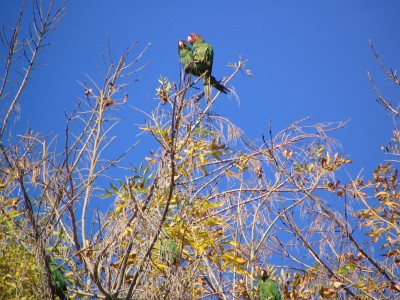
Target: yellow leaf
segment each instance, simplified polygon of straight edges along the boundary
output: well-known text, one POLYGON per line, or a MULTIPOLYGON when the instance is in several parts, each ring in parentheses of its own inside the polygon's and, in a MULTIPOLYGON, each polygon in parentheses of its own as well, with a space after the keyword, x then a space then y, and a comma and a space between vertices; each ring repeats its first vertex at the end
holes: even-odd
POLYGON ((18 217, 18 216, 23 214, 23 212, 13 211, 15 212, 10 212, 8 215, 9 218, 13 218, 18 217))
POLYGON ((210 226, 222 225, 223 223, 221 218, 209 218, 204 221, 205 225, 209 226, 212 227, 210 226))
POLYGON ((195 250, 197 250, 198 255, 202 255, 204 252, 205 248, 204 246, 206 245, 202 244, 198 244, 197 246, 196 244, 195 250))
POLYGON ((13 206, 19 202, 20 198, 18 197, 12 197, 14 198, 9 198, 3 202, 5 206, 6 205, 10 205, 13 206))
POLYGON ((239 268, 236 268, 234 271, 234 273, 248 276, 250 277, 251 275, 247 270, 239 268))
POLYGON ((385 202, 384 204, 390 207, 392 207, 395 206, 393 207, 400 206, 400 203, 392 201, 387 201, 389 202, 385 202))
POLYGON ((377 198, 387 198, 391 196, 387 193, 388 192, 383 191, 376 193, 375 196, 377 198))
POLYGON ((318 146, 317 155, 319 158, 321 156, 323 151, 325 148, 325 146, 318 146))
POLYGON ((229 253, 226 253, 220 257, 228 263, 226 264, 238 265, 242 265, 246 263, 246 260, 239 256, 235 256, 235 255, 229 253))
POLYGON ((74 272, 66 272, 64 276, 67 277, 65 278, 72 277, 74 274, 74 272))
POLYGON ((115 212, 118 213, 125 207, 125 204, 123 203, 119 203, 116 205, 115 212))
POLYGON ((281 274, 280 274, 283 281, 286 281, 286 274, 283 268, 281 268, 281 274))
POLYGON ((187 171, 183 168, 182 167, 181 172, 186 179, 188 176, 188 175, 187 171))
POLYGON ((235 246, 239 246, 239 242, 235 241, 229 241, 228 244, 235 246))
POLYGON ((366 284, 362 282, 358 282, 354 284, 354 288, 355 287, 359 289, 361 289, 365 288, 366 284))
POLYGON ((158 267, 158 268, 164 272, 168 270, 169 267, 165 264, 157 263, 154 264, 158 267))

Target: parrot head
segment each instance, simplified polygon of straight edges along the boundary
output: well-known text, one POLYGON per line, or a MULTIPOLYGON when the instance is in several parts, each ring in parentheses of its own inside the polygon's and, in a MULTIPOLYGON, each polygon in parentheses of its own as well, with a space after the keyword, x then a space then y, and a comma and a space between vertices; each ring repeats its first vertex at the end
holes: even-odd
POLYGON ((185 42, 187 41, 181 40, 179 40, 178 45, 178 50, 186 49, 190 49, 189 45, 185 42))
POLYGON ((195 43, 200 42, 204 42, 204 40, 199 34, 191 33, 188 36, 188 42, 192 44, 193 45, 195 43))
POLYGON ((269 276, 268 271, 264 269, 261 269, 260 272, 260 276, 263 281, 267 280, 269 276))

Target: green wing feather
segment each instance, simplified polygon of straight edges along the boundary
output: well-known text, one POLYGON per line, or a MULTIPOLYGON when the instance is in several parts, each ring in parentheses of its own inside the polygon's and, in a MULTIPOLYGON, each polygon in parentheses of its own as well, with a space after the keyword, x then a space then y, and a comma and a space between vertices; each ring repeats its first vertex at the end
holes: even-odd
POLYGON ((65 279, 63 270, 56 264, 54 262, 50 263, 50 269, 52 270, 51 274, 52 282, 53 285, 55 290, 55 294, 59 297, 60 300, 65 300, 69 299, 67 292, 67 284, 65 279))
POLYGON ((257 280, 259 289, 260 296, 260 300, 281 300, 281 295, 278 287, 276 283, 271 279, 266 279, 264 282, 261 278, 257 280))
POLYGON ((193 44, 193 56, 194 62, 197 67, 200 74, 204 76, 203 81, 204 79, 204 89, 207 102, 211 99, 211 77, 213 61, 213 50, 211 44, 205 43, 203 39, 201 39, 193 44))
POLYGON ((207 43, 203 42, 197 42, 193 44, 193 58, 195 62, 198 66, 200 72, 204 73, 208 70, 208 75, 211 76, 213 64, 213 49, 211 45, 207 43))
POLYGON ((184 68, 184 69, 187 74, 191 74, 195 76, 200 76, 203 74, 198 70, 198 66, 194 63, 194 59, 192 50, 188 44, 184 41, 182 39, 179 43, 178 53, 179 53, 181 63, 184 68))
POLYGON ((169 265, 173 265, 177 263, 178 253, 178 247, 175 241, 171 239, 165 239, 161 241, 160 251, 160 255, 169 265))

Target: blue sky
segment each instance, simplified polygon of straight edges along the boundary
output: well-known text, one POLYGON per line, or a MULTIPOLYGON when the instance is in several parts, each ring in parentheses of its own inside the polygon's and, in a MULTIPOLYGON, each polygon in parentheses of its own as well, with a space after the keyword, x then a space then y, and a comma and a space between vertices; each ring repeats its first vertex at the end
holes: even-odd
MULTIPOLYGON (((374 1, 368 0, 344 1, 201 1, 201 7, 197 7, 198 2, 168 1, 115 1, 91 0, 87 1, 68 1, 67 12, 59 28, 49 39, 53 44, 41 57, 40 61, 47 65, 36 69, 21 104, 21 118, 16 130, 22 132, 29 127, 45 133, 51 132, 63 136, 65 123, 64 110, 70 111, 79 97, 83 97, 83 89, 76 81, 86 81, 85 72, 96 78, 96 66, 102 66, 101 47, 107 45, 107 37, 111 38, 114 56, 118 58, 122 51, 136 39, 140 42, 133 54, 140 52, 147 43, 152 44, 143 61, 150 60, 151 64, 140 73, 142 79, 125 90, 129 95, 129 99, 121 114, 122 120, 118 128, 116 149, 134 140, 138 130, 136 124, 143 122, 144 117, 129 106, 134 106, 148 112, 158 104, 154 99, 159 77, 163 74, 173 81, 179 81, 179 59, 177 53, 177 40, 186 38, 189 32, 200 33, 214 48, 214 76, 219 79, 232 73, 227 63, 236 62, 239 54, 249 61, 247 65, 254 75, 253 80, 239 74, 231 83, 240 97, 240 104, 224 95, 220 97, 213 110, 217 113, 228 117, 252 138, 260 139, 262 133, 267 133, 270 119, 276 133, 299 119, 310 117, 312 123, 351 120, 345 128, 334 134, 342 144, 344 153, 355 162, 349 169, 354 176, 363 168, 370 170, 385 158, 379 148, 388 142, 393 128, 393 121, 375 100, 376 96, 367 78, 366 71, 370 70, 376 82, 389 99, 398 100, 400 92, 392 83, 385 79, 368 45, 371 38, 383 61, 394 69, 399 69, 400 37, 400 1, 374 1)), ((3 0, 0 15, 1 25, 14 24, 21 4, 14 0, 3 0)))

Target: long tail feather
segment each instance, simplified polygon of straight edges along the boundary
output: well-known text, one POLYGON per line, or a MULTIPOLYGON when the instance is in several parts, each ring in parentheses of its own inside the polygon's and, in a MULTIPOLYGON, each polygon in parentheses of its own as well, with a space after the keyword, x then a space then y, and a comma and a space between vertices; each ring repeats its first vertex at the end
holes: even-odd
POLYGON ((209 103, 211 99, 212 89, 211 85, 209 84, 204 83, 204 90, 207 104, 208 103, 209 103))
POLYGON ((204 89, 206 101, 208 104, 211 100, 212 90, 210 78, 208 75, 209 74, 205 74, 203 79, 204 85, 204 89))
POLYGON ((211 85, 215 87, 216 89, 225 94, 227 94, 230 90, 226 87, 218 82, 213 76, 211 76, 210 81, 211 85))

